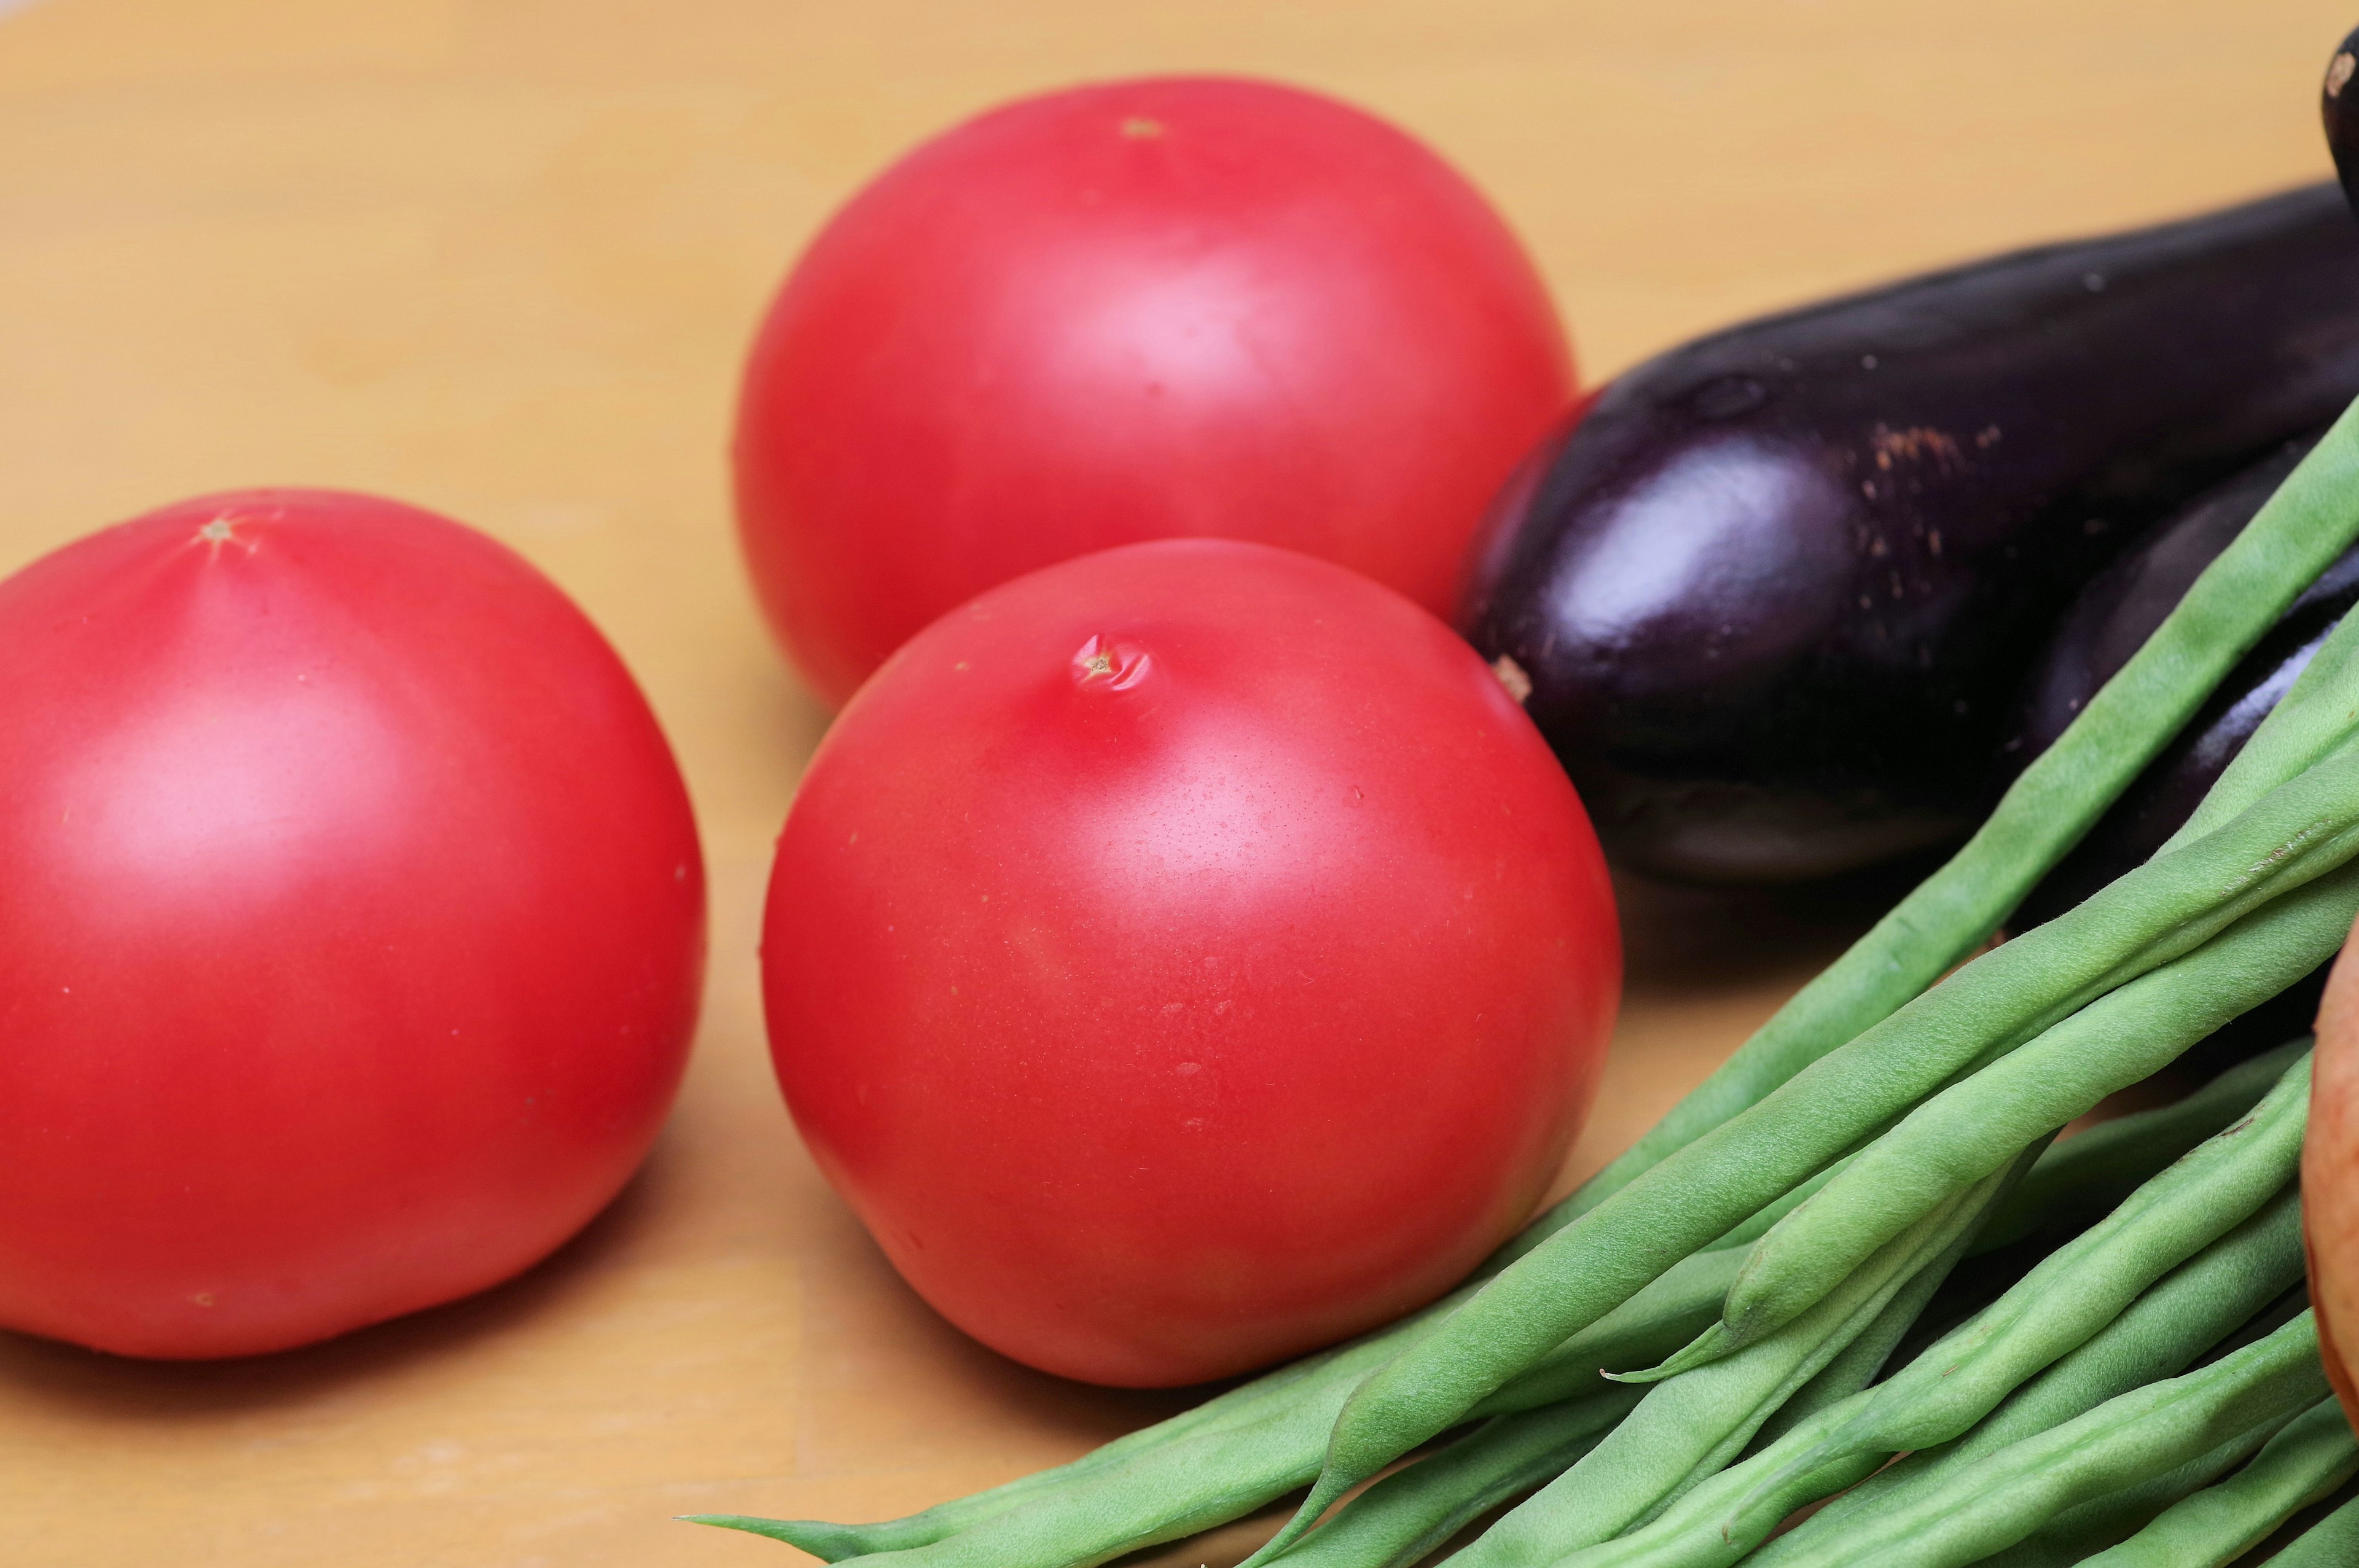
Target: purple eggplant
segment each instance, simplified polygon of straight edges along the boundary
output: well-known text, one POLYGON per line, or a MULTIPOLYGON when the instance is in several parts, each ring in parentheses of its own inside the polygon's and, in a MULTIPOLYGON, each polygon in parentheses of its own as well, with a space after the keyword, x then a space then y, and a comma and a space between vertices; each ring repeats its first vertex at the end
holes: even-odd
POLYGON ((1609 849, 1626 867, 1685 881, 1767 883, 1809 881, 1892 860, 1960 837, 1986 810, 2007 776, 2003 742, 2029 665, 2076 591, 2150 524, 2295 435, 2322 427, 2359 392, 2359 232, 2332 185, 2319 185, 2162 227, 2009 254, 1727 330, 1663 355, 1614 380, 1577 422, 1545 443, 1503 495, 1472 559, 1461 627, 1515 687, 1581 789, 1609 849))
POLYGON ((2359 29, 2355 29, 2340 43, 2330 60, 2321 87, 2321 108, 2327 142, 2346 199, 2354 211, 2359 211, 2359 85, 2354 85, 2354 77, 2359 77, 2359 29))

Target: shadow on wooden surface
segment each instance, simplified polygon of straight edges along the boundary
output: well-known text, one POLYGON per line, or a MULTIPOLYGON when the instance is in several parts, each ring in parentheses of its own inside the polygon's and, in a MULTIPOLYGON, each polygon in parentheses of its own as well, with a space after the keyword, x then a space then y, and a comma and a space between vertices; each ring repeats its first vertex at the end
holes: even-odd
POLYGON ((555 1252, 520 1275, 476 1294, 295 1349, 220 1361, 142 1360, 18 1334, 0 1333, 0 1398, 18 1405, 43 1401, 89 1420, 133 1419, 150 1423, 198 1419, 300 1402, 344 1385, 382 1378, 419 1358, 445 1358, 467 1344, 522 1329, 629 1248, 662 1206, 654 1193, 665 1181, 660 1148, 611 1204, 555 1252))

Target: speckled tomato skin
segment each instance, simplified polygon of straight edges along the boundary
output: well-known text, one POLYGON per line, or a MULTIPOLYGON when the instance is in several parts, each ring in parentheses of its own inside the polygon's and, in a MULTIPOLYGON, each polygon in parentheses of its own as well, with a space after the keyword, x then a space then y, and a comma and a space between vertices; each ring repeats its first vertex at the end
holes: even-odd
POLYGON ((2326 1371, 2347 1414, 2359 1430, 2359 1383, 2347 1352, 2359 1345, 2359 935, 2355 935, 2333 967, 2318 1019, 2311 1100, 2301 1166, 2304 1230, 2312 1300, 2326 1371))
POLYGON ((779 838, 762 957, 772 1051, 788 1100, 816 1159, 907 1280, 950 1320, 1004 1353, 1055 1373, 1103 1383, 1176 1386, 1237 1372, 1364 1330, 1445 1292, 1527 1216, 1551 1179, 1592 1097, 1618 997, 1620 953, 1610 884, 1581 803, 1536 730, 1471 649, 1408 599, 1329 563, 1254 544, 1203 540, 1135 545, 1047 568, 982 596, 917 635, 853 697, 813 760, 779 838))

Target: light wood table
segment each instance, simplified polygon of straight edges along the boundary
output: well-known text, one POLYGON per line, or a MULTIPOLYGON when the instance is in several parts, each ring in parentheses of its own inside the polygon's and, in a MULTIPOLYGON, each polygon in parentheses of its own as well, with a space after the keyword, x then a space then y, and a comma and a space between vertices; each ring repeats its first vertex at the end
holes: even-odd
MULTIPOLYGON (((1426 136, 1488 189, 1532 244, 1573 324, 1590 377, 1739 314, 2021 241, 2153 219, 2325 173, 2311 102, 2326 54, 2359 12, 2327 0, 1363 0, 1155 5, 1113 0, 0 0, 0 569, 168 498, 262 481, 376 489, 448 512, 514 543, 581 600, 640 676, 680 752, 712 865, 713 962, 695 1067, 652 1164, 617 1206, 545 1268, 491 1295, 301 1353, 234 1365, 152 1367, 0 1336, 0 1561, 27 1568, 407 1568, 794 1563, 786 1547, 669 1522, 691 1509, 878 1518, 1057 1461, 1174 1407, 1170 1397, 1086 1390, 1024 1371, 962 1340, 904 1290, 809 1165, 778 1104, 764 1056, 753 951, 769 843, 825 717, 773 656, 737 570, 722 461, 737 356, 783 265, 835 202, 910 141, 1005 96, 1086 78, 1176 68, 1251 70, 1339 92, 1426 136)), ((1631 994, 1601 1108, 1571 1164, 1590 1170, 1628 1140, 1839 946, 1857 910, 1633 891, 1631 994)), ((1251 1529, 1165 1552, 1171 1563, 1234 1562, 1251 1529)))

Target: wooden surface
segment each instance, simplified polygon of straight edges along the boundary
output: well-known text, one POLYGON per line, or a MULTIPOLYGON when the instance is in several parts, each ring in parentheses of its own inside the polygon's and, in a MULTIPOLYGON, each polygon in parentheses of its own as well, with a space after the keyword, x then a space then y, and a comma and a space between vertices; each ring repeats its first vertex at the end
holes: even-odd
MULTIPOLYGON (((793 1564, 788 1548, 669 1521, 691 1509, 876 1518, 1053 1462, 1172 1408, 1171 1399, 1060 1386, 964 1343, 903 1290, 799 1152, 764 1060, 753 952, 769 842, 823 718, 766 645, 733 554, 722 458, 737 355, 777 275, 832 206, 909 141, 1004 96, 1091 77, 1169 69, 1247 70, 1340 92, 1425 135, 1484 184, 1529 241, 1569 315, 1590 377, 1738 314, 2012 243, 2162 216, 2326 173, 2312 106, 2318 71, 2354 13, 2324 0, 1673 0, 1368 1, 838 0, 0 0, 0 569, 164 500, 230 485, 295 481, 381 490, 465 518, 519 546, 580 599, 640 676, 678 748, 698 805, 712 871, 713 966, 694 1069, 651 1166, 615 1208, 547 1267, 490 1296, 293 1356, 212 1367, 145 1366, 0 1336, 0 1560, 28 1568, 793 1564)), ((1602 1106, 1572 1163, 1590 1169, 1631 1138, 1839 944, 1858 909, 1633 891, 1631 996, 1602 1106)), ((1249 1530, 1163 1553, 1170 1563, 1232 1562, 1249 1530)))

